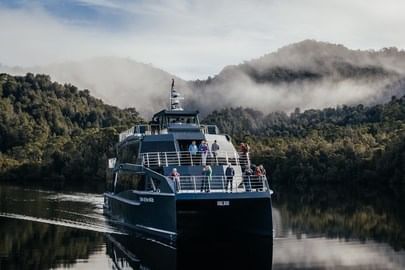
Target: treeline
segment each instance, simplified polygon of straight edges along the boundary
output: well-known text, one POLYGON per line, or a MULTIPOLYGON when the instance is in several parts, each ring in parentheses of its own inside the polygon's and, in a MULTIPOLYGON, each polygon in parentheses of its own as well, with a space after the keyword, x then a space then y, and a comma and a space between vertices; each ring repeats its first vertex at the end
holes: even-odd
POLYGON ((108 157, 114 156, 114 144, 120 131, 141 120, 136 110, 132 108, 122 110, 116 107, 107 105, 100 100, 91 96, 88 90, 78 90, 74 85, 52 82, 49 76, 28 74, 24 76, 12 76, 5 74, 0 74, 0 175, 2 180, 25 181, 23 182, 41 180, 61 184, 67 181, 73 181, 79 183, 83 181, 102 181, 105 176, 105 169, 108 157))
POLYGON ((304 184, 313 181, 323 181, 327 182, 336 181, 368 181, 374 183, 382 182, 387 183, 400 183, 405 181, 405 97, 400 98, 392 97, 391 101, 386 104, 367 107, 362 105, 354 106, 342 106, 335 108, 328 108, 321 110, 309 110, 302 112, 298 109, 289 115, 282 112, 277 112, 266 115, 252 109, 240 108, 225 109, 213 112, 203 121, 217 124, 222 131, 231 135, 236 142, 245 141, 251 145, 256 163, 266 164, 272 183, 304 184))

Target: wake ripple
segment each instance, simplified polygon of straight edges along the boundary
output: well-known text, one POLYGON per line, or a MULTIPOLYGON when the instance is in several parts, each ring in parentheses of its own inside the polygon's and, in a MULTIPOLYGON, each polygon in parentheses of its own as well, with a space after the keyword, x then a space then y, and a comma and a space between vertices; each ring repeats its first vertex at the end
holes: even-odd
POLYGON ((12 213, 0 212, 0 217, 8 218, 13 219, 24 220, 43 223, 48 224, 61 226, 98 232, 124 235, 128 235, 125 233, 105 224, 101 225, 92 224, 64 219, 49 219, 30 216, 12 213))

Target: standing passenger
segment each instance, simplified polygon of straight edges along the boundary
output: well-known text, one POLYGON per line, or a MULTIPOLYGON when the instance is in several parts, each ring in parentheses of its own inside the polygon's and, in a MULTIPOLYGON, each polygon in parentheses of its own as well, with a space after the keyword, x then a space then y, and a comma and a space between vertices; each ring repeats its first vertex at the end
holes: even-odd
POLYGON ((207 142, 204 139, 200 145, 199 150, 201 154, 201 158, 202 160, 201 162, 204 167, 206 164, 207 157, 208 155, 208 151, 209 151, 207 142))
POLYGON ((250 146, 246 143, 241 143, 240 145, 241 161, 242 159, 241 163, 245 165, 250 167, 250 161, 249 156, 250 146))
POLYGON ((227 168, 226 169, 225 173, 226 177, 225 191, 227 191, 229 183, 230 183, 230 192, 232 192, 233 188, 233 178, 235 174, 235 172, 232 166, 231 167, 231 163, 229 163, 227 168))
POLYGON ((263 176, 262 167, 260 165, 255 168, 255 176, 256 176, 254 180, 253 186, 255 187, 257 191, 261 190, 263 186, 263 176))
POLYGON ((192 143, 190 144, 188 149, 190 153, 192 156, 196 156, 198 151, 198 148, 196 144, 196 141, 192 141, 192 143))
POLYGON ((199 163, 198 158, 197 160, 198 148, 196 144, 196 141, 191 141, 193 142, 189 145, 188 149, 190 156, 190 165, 194 165, 194 163, 199 163))
POLYGON ((173 168, 170 177, 171 175, 171 177, 173 181, 175 186, 175 190, 178 191, 179 191, 180 183, 180 174, 178 173, 176 168, 173 168))
POLYGON ((215 159, 215 163, 218 165, 217 155, 220 148, 217 142, 217 140, 214 140, 214 142, 211 147, 212 155, 213 153, 213 158, 215 159))
POLYGON ((200 191, 203 192, 203 189, 205 192, 209 192, 210 190, 210 183, 212 179, 212 170, 210 165, 204 165, 204 167, 202 173, 203 174, 200 191))
POLYGON ((251 178, 253 174, 253 170, 249 167, 251 166, 246 166, 243 179, 243 183, 246 191, 249 192, 251 191, 251 178))

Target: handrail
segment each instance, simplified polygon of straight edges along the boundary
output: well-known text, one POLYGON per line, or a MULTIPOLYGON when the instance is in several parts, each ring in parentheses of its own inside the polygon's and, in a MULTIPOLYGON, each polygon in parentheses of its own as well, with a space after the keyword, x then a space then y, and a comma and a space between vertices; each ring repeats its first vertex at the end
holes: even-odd
POLYGON ((132 135, 157 135, 162 133, 161 131, 160 125, 156 124, 139 124, 141 125, 136 125, 127 130, 124 131, 119 134, 119 142, 123 141, 124 140, 128 137, 132 135))
POLYGON ((270 190, 266 176, 258 176, 236 175, 232 177, 222 176, 191 176, 169 176, 168 178, 172 180, 176 188, 176 193, 187 193, 210 192, 265 192, 270 190))
MULTIPOLYGON (((170 189, 170 192, 181 193, 217 192, 235 192, 239 193, 244 192, 266 192, 270 191, 267 179, 265 175, 237 175, 230 177, 223 175, 208 176, 200 175, 174 176, 167 176, 162 174, 142 165, 134 164, 122 164, 118 169, 129 170, 133 167, 138 167, 142 168, 142 171, 153 178, 161 179, 164 180, 166 188, 170 189)), ((114 187, 117 182, 117 177, 114 178, 114 187)), ((160 186, 159 190, 160 190, 165 186, 160 186)))
MULTIPOLYGON (((123 141, 124 140, 128 137, 132 135, 153 135, 166 134, 167 132, 167 127, 162 127, 158 124, 140 124, 134 126, 129 129, 124 131, 119 134, 119 142, 123 141)), ((196 128, 201 130, 200 131, 204 134, 219 134, 218 126, 214 125, 197 125, 196 123, 196 128)))
POLYGON ((195 155, 188 151, 179 151, 175 152, 153 152, 141 153, 142 164, 147 167, 155 167, 182 166, 192 166, 209 164, 210 165, 226 165, 230 164, 236 166, 250 166, 250 160, 249 153, 243 153, 234 151, 230 152, 231 151, 203 152, 197 152, 195 155))

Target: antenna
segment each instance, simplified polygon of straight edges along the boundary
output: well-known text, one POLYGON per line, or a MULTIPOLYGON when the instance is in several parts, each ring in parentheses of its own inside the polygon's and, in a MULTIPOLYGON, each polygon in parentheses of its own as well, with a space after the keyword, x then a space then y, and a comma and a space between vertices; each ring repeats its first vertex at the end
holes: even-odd
POLYGON ((177 92, 174 88, 174 79, 172 79, 172 81, 170 93, 170 111, 181 111, 184 109, 181 107, 180 100, 184 99, 184 97, 182 97, 180 93, 177 92))

